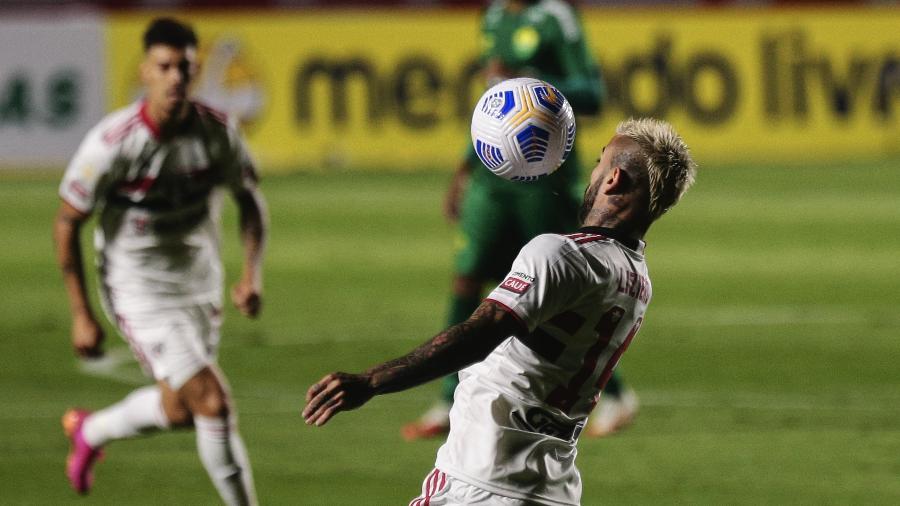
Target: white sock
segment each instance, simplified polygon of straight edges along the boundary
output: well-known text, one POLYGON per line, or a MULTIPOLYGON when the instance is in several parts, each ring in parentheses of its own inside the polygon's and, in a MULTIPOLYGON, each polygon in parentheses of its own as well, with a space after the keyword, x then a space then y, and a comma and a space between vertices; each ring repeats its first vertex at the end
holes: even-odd
POLYGON ((119 402, 89 415, 82 426, 82 433, 86 442, 93 448, 97 448, 112 440, 128 438, 162 429, 169 428, 169 423, 161 405, 161 394, 157 386, 151 385, 134 391, 119 402))
POLYGON ((210 417, 195 415, 194 420, 196 431, 198 452, 202 462, 225 504, 229 506, 244 506, 257 504, 252 481, 252 475, 245 447, 235 428, 230 428, 227 417, 210 417))

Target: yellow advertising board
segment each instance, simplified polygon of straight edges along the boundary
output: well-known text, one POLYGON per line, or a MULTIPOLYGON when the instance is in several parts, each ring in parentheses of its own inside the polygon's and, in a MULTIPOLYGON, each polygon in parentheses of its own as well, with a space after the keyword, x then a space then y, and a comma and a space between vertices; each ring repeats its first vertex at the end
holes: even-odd
MULTIPOLYGON (((579 119, 578 142, 586 154, 597 151, 619 120, 629 116, 653 115, 674 122, 701 161, 823 159, 900 153, 900 9, 875 8, 847 10, 586 10, 583 17, 586 33, 603 69, 611 94, 602 116, 579 119)), ((472 10, 382 10, 240 11, 230 13, 193 11, 177 14, 194 25, 200 38, 204 70, 194 92, 204 100, 240 118, 252 148, 267 170, 286 168, 326 169, 332 167, 416 169, 454 166, 467 143, 471 108, 484 86, 477 74, 479 12, 472 10)), ((110 108, 121 106, 139 96, 137 73, 142 30, 156 13, 113 14, 107 29, 110 108)))

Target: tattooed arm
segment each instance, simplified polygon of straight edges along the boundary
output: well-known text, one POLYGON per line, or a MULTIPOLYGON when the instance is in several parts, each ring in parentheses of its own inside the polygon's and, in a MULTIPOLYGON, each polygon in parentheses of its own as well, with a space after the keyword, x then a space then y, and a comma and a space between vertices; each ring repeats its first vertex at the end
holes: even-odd
POLYGON ((485 299, 468 320, 448 328, 406 355, 373 367, 360 374, 352 374, 340 372, 331 373, 310 387, 306 395, 307 404, 302 413, 307 424, 323 425, 338 412, 359 408, 375 395, 405 390, 456 371, 470 364, 483 359, 497 346, 508 337, 524 330, 524 325, 501 305, 485 299))

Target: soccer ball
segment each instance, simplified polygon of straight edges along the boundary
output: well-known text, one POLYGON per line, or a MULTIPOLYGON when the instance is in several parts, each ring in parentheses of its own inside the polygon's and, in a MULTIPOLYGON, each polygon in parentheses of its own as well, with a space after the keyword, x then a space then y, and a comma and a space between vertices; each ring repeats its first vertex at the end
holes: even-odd
POLYGON ((566 160, 574 144, 575 134, 575 121, 571 106, 562 94, 550 84, 534 78, 515 78, 501 82, 487 90, 478 101, 473 114, 471 125, 472 142, 478 157, 489 170, 502 178, 514 181, 533 181, 552 173, 566 160))

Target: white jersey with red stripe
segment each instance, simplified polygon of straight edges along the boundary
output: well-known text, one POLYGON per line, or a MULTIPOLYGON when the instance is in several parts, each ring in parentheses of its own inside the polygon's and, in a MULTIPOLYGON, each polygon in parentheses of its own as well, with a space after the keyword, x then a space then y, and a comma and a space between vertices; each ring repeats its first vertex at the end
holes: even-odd
POLYGON ((236 128, 221 114, 197 103, 191 103, 190 112, 181 129, 165 139, 160 139, 158 130, 146 113, 146 105, 141 101, 110 114, 89 132, 68 166, 59 189, 62 199, 84 213, 99 212, 95 241, 105 302, 114 306, 113 311, 149 311, 193 303, 220 302, 223 280, 219 248, 218 214, 221 188, 237 190, 254 186, 258 176, 236 128))
POLYGON ((616 240, 612 230, 589 227, 574 235, 541 234, 522 248, 507 277, 487 298, 500 304, 522 321, 528 332, 509 337, 479 363, 462 370, 451 413, 451 428, 448 439, 438 452, 436 467, 448 474, 495 493, 545 504, 580 504, 581 482, 575 463, 577 437, 619 359, 638 330, 652 292, 641 241, 616 240))

